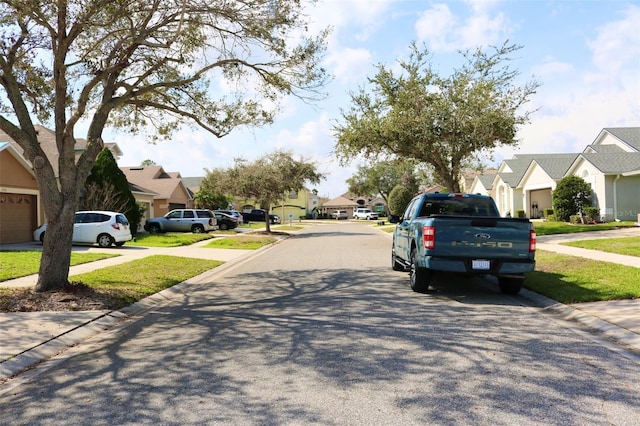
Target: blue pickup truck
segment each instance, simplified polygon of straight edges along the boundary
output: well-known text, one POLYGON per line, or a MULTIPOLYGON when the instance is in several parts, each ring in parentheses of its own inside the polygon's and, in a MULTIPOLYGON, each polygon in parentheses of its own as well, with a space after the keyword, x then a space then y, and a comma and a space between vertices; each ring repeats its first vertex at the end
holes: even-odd
POLYGON ((487 196, 472 194, 425 193, 415 197, 409 204, 402 216, 391 216, 390 221, 397 224, 394 231, 391 261, 393 270, 410 271, 410 287, 417 292, 426 292, 434 272, 443 271, 472 275, 492 275, 497 277, 500 289, 504 294, 517 294, 521 289, 525 273, 533 271, 535 266, 536 234, 530 221, 525 218, 501 218, 493 200, 487 196))

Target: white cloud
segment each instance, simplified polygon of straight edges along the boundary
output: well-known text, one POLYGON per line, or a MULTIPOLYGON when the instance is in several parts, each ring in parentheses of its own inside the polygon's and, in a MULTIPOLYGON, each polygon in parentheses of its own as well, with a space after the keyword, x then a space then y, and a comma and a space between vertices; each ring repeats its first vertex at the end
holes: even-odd
POLYGON ((339 33, 346 28, 353 34, 355 39, 361 41, 367 40, 372 33, 383 24, 389 10, 393 4, 399 0, 350 0, 346 1, 326 0, 319 0, 316 5, 311 6, 307 9, 307 13, 311 18, 310 30, 316 31, 329 26, 333 27, 336 33, 339 33))
POLYGON ((566 75, 575 71, 575 70, 572 64, 565 62, 556 60, 551 57, 546 57, 541 64, 535 65, 532 69, 532 71, 536 77, 540 77, 542 78, 549 77, 553 77, 559 75, 566 75))
POLYGON ((469 17, 459 31, 459 45, 466 49, 469 48, 471 49, 480 46, 497 45, 501 45, 510 31, 508 20, 503 13, 498 13, 493 16, 486 14, 477 15, 469 17))
POLYGON ((428 42, 430 49, 434 51, 450 51, 454 46, 450 40, 453 29, 459 25, 458 20, 453 14, 446 4, 438 4, 421 13, 415 25, 417 36, 419 40, 428 42))
POLYGON ((367 72, 372 63, 372 55, 368 50, 364 49, 340 48, 342 49, 336 49, 327 57, 326 62, 327 66, 333 68, 333 74, 340 83, 346 83, 361 82, 366 78, 367 72))
POLYGON ((621 86, 631 83, 635 83, 637 91, 640 77, 640 29, 640 7, 634 6, 629 6, 623 19, 605 24, 597 28, 595 38, 588 41, 587 46, 592 50, 592 59, 596 69, 591 73, 587 75, 588 80, 593 83, 602 82, 609 82, 621 86))
POLYGON ((422 12, 415 24, 415 28, 418 39, 427 43, 432 52, 448 52, 459 50, 471 49, 481 46, 501 44, 511 31, 511 25, 509 20, 502 12, 492 13, 493 1, 472 1, 467 3, 470 7, 472 13, 468 17, 457 16, 451 10, 448 5, 443 3, 437 4, 422 12))

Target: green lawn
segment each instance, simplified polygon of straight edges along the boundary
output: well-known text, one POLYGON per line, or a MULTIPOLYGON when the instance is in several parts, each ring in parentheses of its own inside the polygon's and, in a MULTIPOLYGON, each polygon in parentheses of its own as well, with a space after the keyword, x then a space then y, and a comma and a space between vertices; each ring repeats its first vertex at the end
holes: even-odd
POLYGON ((539 250, 536 253, 536 270, 528 274, 524 283, 525 287, 559 302, 564 303, 569 303, 636 298, 640 297, 640 269, 634 267, 570 256, 539 250))
MULTIPOLYGON (((0 251, 0 264, 3 266, 0 269, 0 282, 8 280, 38 273, 42 253, 39 251, 0 251)), ((95 253, 82 253, 72 252, 71 257, 70 266, 86 263, 113 257, 120 256, 119 254, 95 253)))

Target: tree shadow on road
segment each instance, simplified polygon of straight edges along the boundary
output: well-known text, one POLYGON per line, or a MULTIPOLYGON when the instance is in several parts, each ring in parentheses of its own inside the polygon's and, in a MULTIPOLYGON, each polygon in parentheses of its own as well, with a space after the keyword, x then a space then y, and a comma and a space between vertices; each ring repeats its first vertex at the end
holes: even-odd
POLYGON ((548 319, 489 285, 445 275, 437 279, 434 292, 420 295, 409 290, 407 274, 392 272, 386 267, 363 270, 275 270, 252 273, 231 272, 216 280, 183 286, 172 300, 151 309, 145 316, 112 336, 109 342, 81 353, 31 385, 31 390, 0 404, 7 420, 80 424, 171 423, 170 419, 192 418, 196 423, 258 424, 307 423, 337 424, 342 415, 360 410, 397 410, 400 419, 417 423, 483 423, 497 415, 543 422, 598 423, 603 420, 601 407, 588 401, 603 401, 628 407, 640 407, 638 389, 629 389, 627 377, 638 377, 637 365, 617 361, 618 371, 608 371, 603 361, 616 356, 601 350, 595 358, 593 345, 562 326, 551 325, 548 319), (63 411, 54 408, 72 398, 74 407, 63 411), (36 415, 23 407, 38 405, 36 415))

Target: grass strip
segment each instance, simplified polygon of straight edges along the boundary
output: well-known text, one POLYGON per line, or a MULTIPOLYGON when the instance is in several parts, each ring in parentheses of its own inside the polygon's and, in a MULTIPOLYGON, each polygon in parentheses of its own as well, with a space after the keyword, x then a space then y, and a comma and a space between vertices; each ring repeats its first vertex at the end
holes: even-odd
POLYGON ((220 261, 199 259, 162 255, 154 255, 122 264, 103 268, 92 272, 80 274, 69 277, 70 281, 83 283, 110 300, 111 309, 119 309, 172 286, 225 263, 220 261))
POLYGON ((631 299, 640 297, 640 269, 634 267, 554 253, 538 249, 536 253, 536 270, 528 274, 524 282, 526 288, 565 304, 596 301, 631 299))
POLYGON ((214 235, 207 233, 201 233, 197 234, 189 233, 160 233, 156 234, 138 234, 136 237, 136 241, 130 241, 125 244, 131 246, 158 247, 173 247, 186 246, 201 241, 214 238, 214 235))
POLYGON ((594 231, 613 230, 625 227, 630 227, 635 226, 635 222, 613 222, 593 224, 574 224, 563 222, 544 222, 534 221, 533 224, 538 236, 585 232, 594 231))
POLYGON ((222 238, 214 240, 203 246, 205 248, 239 249, 250 250, 254 250, 273 243, 278 240, 276 238, 267 236, 238 236, 234 237, 222 238))
MULTIPOLYGON (((0 269, 0 282, 8 280, 38 273, 42 254, 42 251, 0 251, 0 264, 3 266, 0 269)), ((78 265, 108 258, 120 256, 120 254, 94 253, 81 253, 71 252, 70 266, 78 265)))

